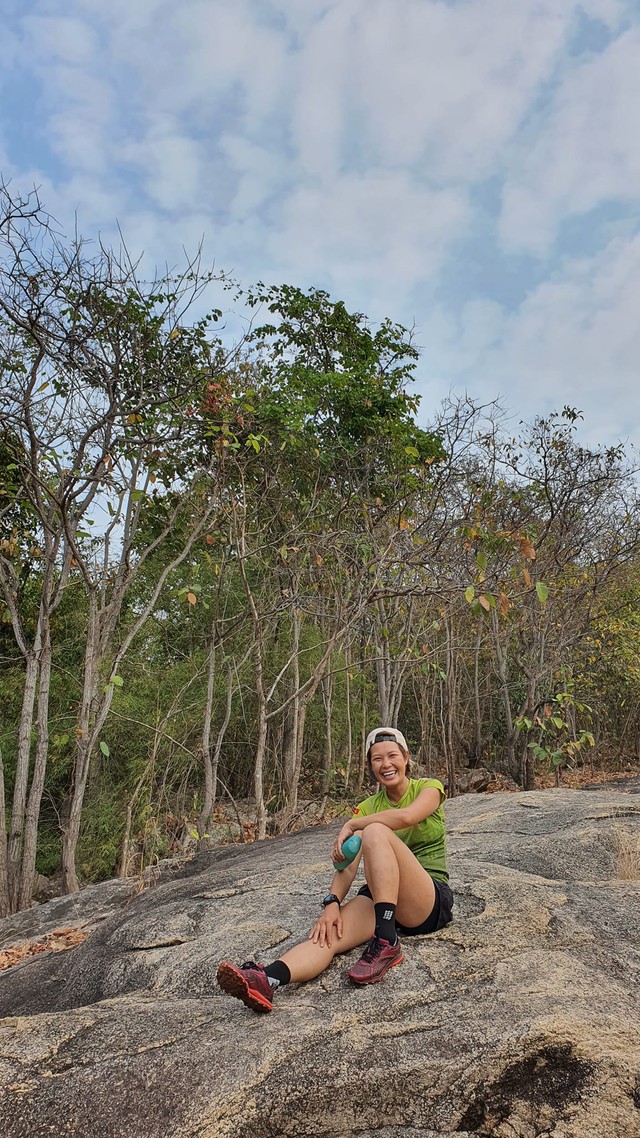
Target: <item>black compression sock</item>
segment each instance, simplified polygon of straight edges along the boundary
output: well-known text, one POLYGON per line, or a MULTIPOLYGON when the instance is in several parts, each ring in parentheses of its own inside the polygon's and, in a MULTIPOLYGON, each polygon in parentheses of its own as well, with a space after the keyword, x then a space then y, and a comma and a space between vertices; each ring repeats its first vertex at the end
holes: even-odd
POLYGON ((375 937, 385 940, 392 944, 396 943, 397 937, 395 919, 396 905, 384 902, 375 903, 375 937))
POLYGON ((282 960, 277 960, 265 967, 265 972, 269 980, 273 987, 283 986, 290 982, 291 976, 288 966, 282 960))

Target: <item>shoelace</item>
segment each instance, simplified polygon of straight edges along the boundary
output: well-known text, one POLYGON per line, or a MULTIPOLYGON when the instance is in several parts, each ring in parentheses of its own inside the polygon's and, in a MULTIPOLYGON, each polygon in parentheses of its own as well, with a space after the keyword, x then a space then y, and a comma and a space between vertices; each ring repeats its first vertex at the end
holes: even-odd
POLYGON ((382 943, 378 938, 374 936, 370 940, 363 954, 362 959, 368 963, 374 960, 379 955, 382 950, 382 943))

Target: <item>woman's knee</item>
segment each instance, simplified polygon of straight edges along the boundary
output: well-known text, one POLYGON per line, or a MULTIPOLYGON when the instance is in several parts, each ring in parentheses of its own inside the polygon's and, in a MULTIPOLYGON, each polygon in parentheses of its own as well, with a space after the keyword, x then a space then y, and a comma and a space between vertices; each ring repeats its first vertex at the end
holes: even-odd
POLYGON ((390 839, 392 832, 388 827, 381 823, 376 822, 366 826, 362 831, 362 843, 365 850, 373 844, 377 844, 383 841, 388 843, 390 839))

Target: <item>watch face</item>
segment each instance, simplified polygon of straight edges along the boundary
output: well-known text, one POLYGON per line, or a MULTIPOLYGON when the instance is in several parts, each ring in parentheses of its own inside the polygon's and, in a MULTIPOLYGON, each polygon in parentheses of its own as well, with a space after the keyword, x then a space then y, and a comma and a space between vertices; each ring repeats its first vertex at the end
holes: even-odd
POLYGON ((328 894, 323 898, 322 902, 322 906, 324 907, 334 902, 339 903, 338 898, 333 894, 328 894))

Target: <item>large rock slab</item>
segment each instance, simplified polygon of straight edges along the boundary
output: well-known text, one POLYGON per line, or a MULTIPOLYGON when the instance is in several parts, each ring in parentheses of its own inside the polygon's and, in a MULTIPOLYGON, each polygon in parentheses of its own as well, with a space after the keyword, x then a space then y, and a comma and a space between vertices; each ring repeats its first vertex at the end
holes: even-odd
POLYGON ((640 807, 624 792, 551 791, 467 796, 446 804, 456 921, 434 936, 405 942, 406 961, 377 986, 356 990, 344 978, 351 956, 339 960, 315 982, 278 993, 272 1015, 258 1016, 216 989, 214 977, 220 957, 271 959, 307 932, 330 879, 329 853, 335 829, 316 828, 281 840, 218 850, 189 864, 181 875, 119 906, 79 947, 68 952, 29 960, 0 978, 0 1134, 16 1138, 67 1135, 107 1138, 263 1138, 316 1135, 331 1138, 433 1138, 437 1135, 490 1138, 637 1138, 640 1133, 640 881, 617 878, 620 843, 640 842, 640 807))

